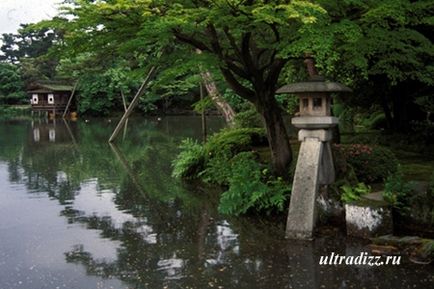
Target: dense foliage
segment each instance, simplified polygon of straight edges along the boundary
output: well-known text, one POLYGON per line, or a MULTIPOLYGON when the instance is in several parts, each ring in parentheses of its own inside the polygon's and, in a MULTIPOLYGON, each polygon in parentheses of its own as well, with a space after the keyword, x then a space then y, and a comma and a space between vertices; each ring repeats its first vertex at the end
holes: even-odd
POLYGON ((389 176, 397 171, 398 165, 398 161, 392 151, 386 148, 378 146, 374 146, 355 144, 350 145, 335 145, 334 149, 343 154, 347 162, 353 169, 359 181, 367 183, 381 182, 389 176))
POLYGON ((195 179, 199 174, 202 171, 205 159, 205 155, 203 147, 197 141, 190 139, 186 139, 181 142, 179 147, 180 151, 176 158, 173 162, 173 169, 172 174, 175 178, 190 179, 195 179))
POLYGON ((26 96, 23 90, 24 88, 24 84, 21 78, 21 76, 16 66, 6 63, 0 63, 0 104, 12 104, 25 102, 26 96))
POLYGON ((410 202, 410 193, 412 192, 413 184, 404 180, 403 175, 400 169, 394 173, 389 175, 385 181, 385 186, 383 194, 384 199, 392 205, 402 211, 408 209, 410 202))
POLYGON ((223 130, 211 136, 208 142, 202 145, 190 139, 184 140, 180 146, 181 152, 173 163, 173 176, 185 179, 200 179, 205 182, 220 185, 227 189, 221 196, 219 210, 223 213, 237 215, 255 211, 282 211, 289 198, 290 190, 290 185, 279 178, 274 177, 271 173, 269 164, 263 163, 255 149, 259 146, 263 146, 267 144, 264 130, 257 128, 235 128, 223 130))
MULTIPOLYGON (((189 139, 183 140, 179 147, 181 151, 173 163, 174 169, 172 174, 176 177, 187 179, 194 179, 199 177, 205 173, 203 171, 206 165, 213 165, 214 159, 230 159, 238 153, 251 150, 256 146, 261 146, 266 145, 267 141, 263 129, 255 128, 237 128, 235 129, 225 129, 211 136, 205 144, 201 145, 196 141, 189 139)), ((211 168, 207 168, 208 172, 211 168)))
MULTIPOLYGON (((229 174, 227 175, 229 186, 228 190, 223 193, 220 200, 219 211, 222 213, 236 215, 244 214, 253 209, 256 211, 267 211, 265 212, 277 211, 282 212, 286 207, 289 197, 291 189, 290 185, 286 183, 280 178, 274 178, 268 174, 267 166, 262 165, 258 162, 257 157, 254 152, 243 152, 236 155, 229 164, 229 174)), ((224 170, 228 163, 221 163, 220 165, 224 170)))
POLYGON ((371 192, 371 187, 363 183, 358 183, 357 185, 353 186, 346 184, 344 185, 340 188, 342 192, 341 196, 341 200, 346 203, 348 203, 359 200, 362 196, 371 192))

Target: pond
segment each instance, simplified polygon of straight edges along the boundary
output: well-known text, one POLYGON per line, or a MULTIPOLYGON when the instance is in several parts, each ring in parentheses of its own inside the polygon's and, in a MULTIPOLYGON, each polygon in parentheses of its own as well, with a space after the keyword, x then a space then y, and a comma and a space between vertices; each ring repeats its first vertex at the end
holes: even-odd
MULTIPOLYGON (((367 250, 364 242, 348 239, 335 229, 328 229, 312 242, 297 242, 284 239, 284 220, 273 223, 255 218, 231 218, 217 214, 216 192, 209 188, 183 184, 171 178, 171 162, 176 155, 180 140, 187 137, 201 139, 201 126, 200 117, 182 117, 131 119, 115 147, 106 143, 117 121, 106 119, 93 119, 75 122, 35 120, 6 121, 0 122, 0 289, 17 288, 29 289, 51 288, 248 288, 429 288, 434 282, 434 267, 411 264, 404 255, 400 265, 369 266, 365 265, 319 265, 320 257, 335 254, 356 256, 367 250)), ((210 132, 218 130, 223 124, 220 118, 208 118, 210 132)))

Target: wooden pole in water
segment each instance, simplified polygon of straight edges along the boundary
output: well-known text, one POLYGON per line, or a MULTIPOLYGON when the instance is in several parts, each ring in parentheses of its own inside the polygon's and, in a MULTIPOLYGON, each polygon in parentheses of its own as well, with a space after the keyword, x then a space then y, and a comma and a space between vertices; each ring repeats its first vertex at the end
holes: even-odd
MULTIPOLYGON (((128 107, 125 96, 121 88, 120 93, 121 91, 121 96, 123 101, 124 109, 125 113, 127 111, 128 107)), ((125 122, 123 134, 123 140, 125 140, 127 131, 128 123, 128 118, 125 122)))
POLYGON ((67 104, 63 113, 62 118, 65 118, 67 112, 72 101, 72 99, 74 95, 79 81, 78 80, 75 84, 70 96, 70 98, 68 100, 67 104))
POLYGON ((126 101, 125 96, 122 89, 120 89, 120 93, 122 98, 124 109, 126 112, 127 110, 127 105, 126 101))
MULTIPOLYGON (((201 112, 202 128, 203 137, 203 141, 206 142, 207 136, 207 126, 206 119, 205 108, 203 107, 201 112)), ((204 97, 204 86, 202 82, 200 84, 200 100, 203 101, 204 97)))
POLYGON ((66 119, 63 119, 65 126, 70 137, 72 141, 73 147, 77 149, 78 152, 78 147, 77 142, 68 123, 66 119))
POLYGON ((109 140, 110 143, 114 141, 118 135, 126 121, 138 103, 138 102, 140 98, 144 93, 148 83, 152 78, 154 75, 156 70, 156 66, 152 66, 146 78, 143 82, 141 86, 133 99, 128 107, 127 111, 125 112, 117 126, 111 136, 109 140))

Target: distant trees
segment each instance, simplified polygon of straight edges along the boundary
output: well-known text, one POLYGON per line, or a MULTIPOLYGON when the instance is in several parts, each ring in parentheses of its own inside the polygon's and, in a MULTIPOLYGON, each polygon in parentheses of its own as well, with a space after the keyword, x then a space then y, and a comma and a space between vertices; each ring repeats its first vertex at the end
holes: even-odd
POLYGON ((7 62, 19 66, 24 79, 28 82, 37 79, 48 79, 54 77, 56 73, 56 68, 59 61, 59 55, 52 50, 54 44, 57 44, 62 41, 63 34, 59 30, 55 30, 47 28, 40 28, 36 26, 27 24, 21 24, 21 27, 16 34, 2 34, 2 40, 3 44, 0 48, 1 52, 0 57, 0 61, 7 62))
POLYGON ((5 63, 0 62, 0 104, 14 104, 22 102, 26 97, 24 90, 24 85, 17 67, 11 64, 5 63))

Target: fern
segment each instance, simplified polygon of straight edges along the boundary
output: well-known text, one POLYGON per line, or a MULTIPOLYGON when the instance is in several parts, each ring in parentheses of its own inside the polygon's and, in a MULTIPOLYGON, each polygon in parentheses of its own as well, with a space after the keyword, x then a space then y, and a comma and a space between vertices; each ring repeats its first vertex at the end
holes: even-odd
POLYGON ((172 175, 173 177, 177 178, 192 179, 197 178, 204 165, 205 159, 204 151, 202 146, 196 141, 191 139, 184 139, 179 147, 181 151, 177 157, 172 163, 173 168, 172 175))
POLYGON ((354 202, 355 201, 359 200, 362 196, 371 192, 371 187, 363 183, 358 183, 357 185, 353 187, 353 186, 346 184, 340 187, 341 191, 342 191, 341 200, 346 203, 354 202))
POLYGON ((229 189, 223 193, 220 200, 219 211, 224 214, 238 215, 247 213, 249 210, 264 211, 270 212, 274 210, 283 211, 286 203, 289 198, 291 187, 280 178, 273 180, 266 181, 264 180, 271 177, 264 174, 268 172, 255 160, 255 155, 251 152, 244 152, 237 155, 232 161, 231 169, 232 173, 229 178, 229 189))

